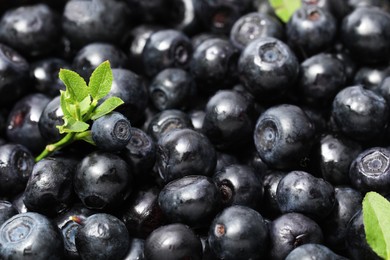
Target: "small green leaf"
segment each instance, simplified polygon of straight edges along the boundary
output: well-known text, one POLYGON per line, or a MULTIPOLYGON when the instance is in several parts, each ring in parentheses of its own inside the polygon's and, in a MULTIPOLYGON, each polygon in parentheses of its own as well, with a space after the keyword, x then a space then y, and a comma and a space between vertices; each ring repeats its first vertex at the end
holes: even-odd
POLYGON ((64 117, 64 124, 60 126, 57 126, 58 129, 61 134, 66 133, 77 133, 87 131, 90 125, 84 122, 75 120, 73 117, 67 118, 69 117, 64 117))
POLYGON ((282 21, 286 23, 290 18, 295 11, 301 7, 301 0, 269 0, 269 2, 271 6, 274 10, 276 14, 282 21))
POLYGON ((89 94, 84 100, 79 103, 80 110, 81 116, 85 115, 88 111, 91 105, 91 97, 89 94))
POLYGON ((113 79, 112 70, 111 70, 109 61, 105 61, 96 68, 93 72, 90 78, 89 83, 89 91, 93 99, 99 100, 100 99, 106 96, 109 92, 110 91, 113 79))
POLYGON ((66 91, 69 95, 69 99, 67 103, 71 103, 80 102, 86 98, 89 93, 88 92, 88 88, 85 81, 80 75, 73 71, 65 69, 60 69, 59 76, 59 77, 66 87, 66 91))
POLYGON ((63 116, 66 117, 70 117, 74 116, 70 113, 68 106, 68 104, 66 100, 67 99, 66 94, 66 92, 62 90, 60 90, 60 104, 62 112, 63 112, 63 116))
POLYGON ((119 106, 124 103, 120 98, 116 97, 110 97, 107 99, 95 109, 93 113, 91 119, 94 120, 95 120, 100 117, 109 113, 119 106))
POLYGON ((375 192, 368 192, 365 196, 363 200, 363 220, 366 237, 367 242, 376 254, 385 259, 390 259, 390 202, 385 198, 379 194, 375 192))

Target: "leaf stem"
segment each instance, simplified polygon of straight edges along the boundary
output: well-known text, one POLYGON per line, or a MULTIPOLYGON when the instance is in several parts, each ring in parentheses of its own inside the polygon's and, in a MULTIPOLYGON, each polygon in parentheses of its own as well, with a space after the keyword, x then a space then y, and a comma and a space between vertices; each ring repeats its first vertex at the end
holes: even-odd
POLYGON ((62 139, 57 142, 56 143, 47 145, 43 151, 35 158, 35 162, 37 162, 46 157, 50 155, 54 152, 70 144, 74 141, 76 133, 67 133, 62 139))
POLYGON ((98 100, 94 98, 93 98, 90 106, 87 112, 83 118, 84 122, 85 122, 91 119, 92 114, 94 111, 98 103, 98 100))

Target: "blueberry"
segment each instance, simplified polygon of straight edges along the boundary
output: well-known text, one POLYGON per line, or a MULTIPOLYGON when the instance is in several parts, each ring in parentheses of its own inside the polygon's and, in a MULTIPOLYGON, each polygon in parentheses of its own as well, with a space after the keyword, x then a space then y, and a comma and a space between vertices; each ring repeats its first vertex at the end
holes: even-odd
POLYGON ((43 159, 35 164, 26 186, 24 197, 24 203, 29 210, 50 216, 54 216, 63 211, 67 210, 73 202, 74 197, 73 186, 73 179, 77 161, 58 157, 52 157, 43 159))
POLYGON ((61 213, 54 219, 62 234, 64 242, 65 255, 67 259, 80 259, 80 256, 75 244, 75 238, 81 226, 82 225, 72 220, 72 217, 76 216, 81 219, 85 219, 93 214, 96 214, 96 212, 89 209, 80 203, 75 203, 70 209, 66 211, 61 213))
POLYGON ((125 148, 121 152, 122 157, 129 165, 132 169, 136 180, 143 180, 148 179, 154 165, 156 158, 156 144, 152 137, 139 128, 131 127, 130 132, 131 137, 125 148))
POLYGON ((0 194, 4 196, 12 196, 24 190, 33 169, 34 163, 34 159, 30 152, 23 146, 19 144, 7 144, 0 146, 0 194))
POLYGON ((378 88, 378 92, 384 97, 388 104, 390 104, 390 75, 383 79, 383 80, 380 84, 378 88))
POLYGON ((323 245, 319 244, 313 244, 305 244, 298 247, 293 250, 289 253, 285 259, 286 260, 307 259, 313 259, 319 258, 317 259, 338 260, 346 260, 348 259, 339 255, 338 255, 331 250, 327 247, 323 245))
POLYGON ((202 175, 209 176, 213 173, 216 163, 216 153, 214 147, 204 135, 193 130, 189 129, 177 129, 169 132, 158 141, 157 152, 157 159, 156 163, 158 172, 162 180, 166 183, 175 179, 189 175, 202 175))
POLYGON ((280 215, 281 214, 279 206, 277 202, 277 188, 279 183, 281 179, 287 175, 287 172, 279 171, 271 171, 271 172, 264 176, 262 182, 263 180, 263 186, 264 192, 262 204, 262 209, 264 212, 264 216, 270 216, 275 217, 280 215))
POLYGON ((92 123, 91 132, 92 138, 98 148, 104 151, 114 152, 119 151, 124 149, 128 143, 131 137, 131 126, 129 120, 119 112, 112 112, 97 119, 92 123))
POLYGON ((321 229, 319 225, 311 219, 299 213, 288 213, 280 216, 271 222, 269 229, 270 229, 270 259, 274 259, 276 260, 283 259, 293 250, 299 246, 310 243, 316 243, 321 244, 323 241, 323 234, 321 229))
POLYGON ((104 61, 109 60, 111 68, 127 68, 129 65, 129 61, 127 55, 116 45, 108 43, 94 42, 83 46, 76 54, 73 60, 72 64, 72 68, 78 73, 86 80, 89 79, 94 69, 104 61))
POLYGON ((191 74, 184 70, 179 68, 168 68, 159 72, 152 80, 149 86, 149 95, 154 106, 160 111, 168 109, 179 109, 184 110, 190 106, 195 96, 197 90, 196 85, 193 80, 191 74))
POLYGON ((57 126, 64 124, 63 117, 63 113, 60 104, 60 97, 59 95, 51 99, 44 108, 39 119, 38 124, 39 130, 41 135, 46 142, 47 143, 53 143, 60 140, 64 135, 59 133, 57 126))
POLYGON ((72 44, 78 47, 94 42, 108 42, 117 43, 123 35, 128 25, 130 11, 125 3, 117 1, 91 0, 86 1, 76 0, 67 2, 63 12, 62 26, 64 33, 70 40, 72 44), (107 10, 111 10, 108 13, 107 10))
POLYGON ((190 175, 179 179, 173 180, 163 187, 158 196, 158 202, 161 209, 169 222, 174 223, 183 223, 193 228, 208 227, 212 220, 218 212, 221 204, 221 197, 217 187, 211 178, 199 175, 190 175))
POLYGON ((168 68, 181 68, 185 69, 188 65, 192 52, 192 46, 188 37, 180 31, 171 29, 164 30, 159 30, 153 33, 146 42, 142 55, 142 60, 144 68, 145 74, 150 77, 154 76, 162 70, 168 68))
POLYGON ((113 259, 111 260, 122 259, 128 251, 130 243, 130 239, 125 225, 119 219, 112 215, 104 213, 99 213, 89 216, 84 222, 83 220, 75 238, 75 243, 78 251, 82 259, 99 259, 104 260, 113 259))
POLYGON ((254 132, 254 142, 259 155, 264 161, 268 165, 273 168, 280 169, 291 169, 291 167, 296 167, 302 164, 305 158, 308 154, 311 147, 315 131, 314 126, 300 107, 293 105, 283 104, 269 108, 258 118, 254 132))
POLYGON ((340 131, 353 139, 360 141, 373 141, 373 139, 380 139, 384 131, 388 121, 389 113, 389 107, 384 98, 380 95, 370 90, 365 89, 361 86, 350 86, 341 90, 334 98, 331 110, 331 115, 340 131))
POLYGON ((388 29, 390 25, 390 14, 383 10, 376 7, 368 6, 366 7, 360 7, 356 9, 343 19, 340 31, 341 39, 343 43, 355 58, 361 62, 368 64, 385 63, 389 60, 390 50, 390 33, 388 29))
POLYGON ((343 63, 337 58, 325 53, 321 53, 304 60, 301 64, 299 81, 298 85, 304 102, 316 107, 326 107, 332 102, 336 94, 345 86, 346 80, 346 76, 343 63))
POLYGON ((332 185, 321 178, 317 178, 307 172, 299 171, 292 171, 282 178, 278 184, 276 194, 277 202, 282 213, 295 212, 301 213, 316 219, 324 219, 330 214, 335 204, 335 200, 334 189, 332 185))
POLYGON ((70 69, 70 64, 66 61, 62 59, 58 58, 44 58, 31 64, 30 72, 30 76, 33 80, 35 89, 39 92, 49 96, 53 98, 58 95, 60 90, 65 90, 65 86, 59 78, 58 73, 61 68, 70 69))
POLYGON ((260 99, 265 100, 269 98, 273 98, 276 95, 281 95, 289 89, 293 87, 298 76, 299 70, 299 63, 297 58, 295 55, 287 45, 278 39, 270 37, 261 37, 249 43, 242 52, 238 62, 238 70, 242 84, 254 95, 256 99, 260 99))
POLYGON ((306 58, 326 50, 330 48, 336 38, 337 28, 336 20, 330 12, 318 6, 312 5, 304 5, 297 9, 293 14, 286 25, 286 29, 287 41, 294 50, 301 55, 306 58))
POLYGON ((189 115, 194 129, 200 132, 203 127, 204 120, 205 116, 205 111, 203 110, 198 110, 197 109, 189 111, 189 115))
POLYGON ((112 69, 113 76, 113 80, 111 88, 108 94, 98 102, 102 102, 107 99, 114 96, 121 98, 124 103, 114 110, 121 113, 125 116, 133 123, 138 124, 142 121, 145 110, 148 104, 148 94, 147 89, 144 78, 140 76, 129 70, 121 68, 112 69))
POLYGON ((252 104, 246 100, 244 96, 232 90, 221 90, 211 96, 207 103, 205 110, 205 116, 202 128, 202 131, 219 150, 230 150, 235 149, 237 146, 246 144, 250 141, 253 129, 253 122, 252 118, 253 108, 252 104))
POLYGON ((178 223, 161 226, 154 230, 145 240, 144 250, 145 258, 149 260, 170 260, 183 259, 202 260, 202 246, 200 238, 188 226, 178 223))
POLYGON ((233 259, 237 260, 242 259, 264 259, 266 255, 267 244, 268 240, 268 229, 262 216, 257 211, 244 206, 236 205, 223 209, 214 219, 209 229, 209 236, 208 241, 211 249, 219 259, 224 259, 229 260, 233 259))
POLYGON ((386 66, 367 66, 359 68, 356 72, 353 82, 354 85, 362 85, 364 88, 372 90, 378 93, 380 93, 379 91, 379 87, 382 82, 386 77, 390 76, 390 69, 386 66))
POLYGON ((130 244, 128 252, 124 258, 122 259, 125 260, 147 260, 145 259, 144 250, 144 246, 145 240, 137 238, 131 238, 130 240, 130 244))
POLYGON ((87 208, 101 210, 112 208, 121 204, 128 196, 132 190, 132 181, 133 177, 128 165, 125 161, 118 156, 114 154, 106 152, 92 152, 84 157, 78 165, 74 178, 74 188, 77 195, 87 208))
POLYGON ((361 205, 363 198, 362 194, 358 191, 350 187, 344 186, 335 186, 335 195, 336 203, 334 208, 329 216, 321 224, 324 234, 325 243, 333 250, 344 252, 346 248, 345 242, 347 238, 347 226, 352 217, 361 209, 362 205, 361 205))
POLYGON ((260 208, 262 200, 263 194, 263 186, 260 174, 257 173, 253 168, 246 165, 232 164, 225 167, 213 175, 213 179, 215 183, 218 187, 222 195, 222 202, 225 207, 233 205, 239 205, 246 206, 252 208, 256 210, 260 208))
POLYGON ((363 151, 357 155, 350 165, 349 176, 352 186, 361 192, 376 191, 380 193, 388 194, 388 187, 390 180, 390 151, 388 148, 378 147, 372 147, 363 151))
POLYGON ((321 137, 320 144, 319 152, 321 157, 319 162, 321 171, 321 175, 323 179, 335 185, 343 185, 350 184, 349 171, 350 165, 362 150, 361 145, 358 143, 343 136, 332 134, 326 134, 321 137))
POLYGON ((152 231, 164 224, 166 220, 161 209, 158 204, 158 197, 161 189, 156 186, 142 186, 129 197, 129 199, 124 202, 121 208, 119 215, 121 219, 125 224, 131 236, 145 239, 152 231))
POLYGON ((11 105, 24 95, 28 90, 30 84, 28 80, 29 66, 30 66, 27 60, 16 51, 8 46, 0 42, 0 65, 1 63, 0 72, 0 101, 1 107, 3 107, 11 105))
POLYGON ((219 89, 225 89, 233 86, 237 79, 237 62, 239 55, 238 50, 232 45, 228 39, 214 38, 206 39, 201 43, 194 50, 190 63, 190 71, 195 81, 200 92, 206 95, 214 92, 219 89))
POLYGON ((18 212, 16 208, 11 202, 4 200, 0 200, 0 226, 6 221, 16 214, 18 214, 18 212))
POLYGON ((147 132, 153 139, 153 140, 157 141, 163 136, 168 133, 172 130, 176 129, 193 128, 191 120, 188 114, 180 110, 176 109, 168 109, 160 112, 152 116, 147 128, 147 132))
POLYGON ((64 246, 61 234, 57 226, 47 217, 38 213, 30 212, 15 215, 6 221, 0 228, 0 258, 5 259, 62 259, 63 257, 64 246))
POLYGON ((238 48, 242 50, 252 41, 258 38, 263 37, 272 37, 277 38, 283 40, 285 36, 284 29, 280 21, 276 19, 272 16, 265 13, 257 12, 252 12, 247 14, 240 17, 234 24, 230 32, 230 39, 233 44, 238 48))
POLYGON ((60 16, 47 5, 43 3, 31 5, 10 9, 3 15, 0 21, 0 40, 4 43, 9 45, 13 48, 26 55, 33 56, 44 55, 50 53, 56 48, 60 41, 61 31, 60 16))
POLYGON ((233 155, 226 153, 224 153, 217 151, 217 161, 215 169, 215 173, 216 173, 222 170, 226 167, 235 164, 239 164, 239 162, 237 158, 233 155))

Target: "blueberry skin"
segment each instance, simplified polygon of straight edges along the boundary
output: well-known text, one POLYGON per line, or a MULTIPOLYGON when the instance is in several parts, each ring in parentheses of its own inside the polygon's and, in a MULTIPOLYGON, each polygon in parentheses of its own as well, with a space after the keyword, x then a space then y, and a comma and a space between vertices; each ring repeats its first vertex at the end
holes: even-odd
POLYGON ((130 244, 129 249, 127 255, 122 259, 125 260, 146 260, 144 253, 144 246, 145 240, 137 238, 131 238, 130 240, 130 244))
POLYGON ((390 50, 390 32, 388 29, 390 25, 390 14, 385 11, 375 7, 359 7, 354 10, 347 16, 343 19, 340 31, 340 35, 342 42, 355 58, 361 62, 366 64, 381 63, 389 60, 390 50))
POLYGON ((184 110, 190 106, 192 102, 195 97, 197 91, 195 82, 194 82, 190 73, 182 69, 178 68, 168 68, 159 72, 152 80, 148 88, 149 96, 154 106, 160 111, 167 109, 179 109, 184 110))
POLYGON ((377 91, 384 97, 388 104, 390 104, 390 76, 385 77, 379 86, 377 91))
POLYGON ((343 63, 335 57, 324 53, 320 53, 305 60, 301 63, 300 70, 300 74, 298 83, 298 87, 301 93, 301 97, 304 102, 314 107, 322 107, 329 106, 338 92, 346 85, 346 76, 343 63))
MULTIPOLYGON (((311 1, 313 0, 302 0, 302 5, 309 5, 309 6, 313 5, 323 9, 331 13, 336 19, 340 20, 350 12, 352 8, 350 5, 352 1, 346 1, 348 2, 343 1, 327 0, 311 1)), ((358 2, 362 2, 364 1, 360 1, 358 2)))
POLYGON ((14 207, 12 203, 8 201, 4 200, 0 200, 0 226, 14 215, 18 214, 16 207, 14 207))
POLYGON ((38 124, 39 130, 41 135, 46 142, 47 143, 53 143, 60 140, 65 134, 60 134, 58 129, 56 126, 64 124, 63 117, 63 113, 60 104, 60 96, 56 96, 48 103, 43 110, 39 119, 38 124))
POLYGON ((112 69, 117 68, 127 68, 129 65, 129 60, 127 56, 120 48, 113 44, 105 43, 94 42, 83 46, 76 54, 73 60, 72 64, 72 68, 84 78, 87 82, 91 75, 94 69, 104 61, 109 60, 112 69))
POLYGON ((63 237, 64 243, 64 247, 66 259, 80 259, 80 256, 75 244, 75 238, 82 224, 77 223, 70 218, 76 216, 83 220, 94 214, 98 213, 87 208, 81 203, 76 203, 67 211, 63 212, 54 219, 57 225, 60 230, 63 237))
POLYGON ((155 163, 156 157, 156 144, 152 137, 139 128, 132 127, 130 130, 131 134, 131 138, 125 147, 121 152, 121 157, 128 163, 132 170, 134 174, 136 181, 141 180, 148 179, 148 175, 149 175, 155 163))
POLYGON ((171 29, 167 29, 163 30, 159 30, 153 33, 148 39, 145 45, 142 55, 142 61, 145 74, 150 77, 154 76, 162 70, 168 68, 180 68, 184 69, 187 68, 192 52, 192 46, 188 37, 180 31, 171 29))
POLYGON ((308 244, 302 245, 296 248, 288 254, 285 260, 307 259, 311 259, 342 260, 347 260, 347 258, 341 256, 335 253, 327 247, 323 245, 319 244, 313 244, 315 243, 311 244, 308 244))
POLYGON ((208 227, 220 208, 221 202, 221 196, 216 185, 210 177, 196 175, 192 175, 171 181, 163 187, 158 196, 158 204, 169 222, 174 223, 183 223, 193 228, 208 227))
POLYGON ((22 56, 18 52, 4 44, 0 43, 0 103, 2 107, 10 106, 27 92, 29 87, 29 70, 30 66, 27 60, 22 56))
POLYGON ((321 229, 319 225, 311 219, 302 214, 298 213, 288 213, 280 216, 271 222, 269 228, 270 232, 270 259, 282 260, 294 249, 299 246, 304 244, 315 243, 322 244, 323 240, 323 234, 321 229))
POLYGON ((0 194, 3 196, 12 196, 17 194, 25 189, 26 184, 33 169, 34 163, 34 158, 30 152, 24 146, 17 144, 7 144, 0 146, 0 194))
POLYGON ((114 260, 123 258, 129 250, 130 240, 125 224, 116 217, 112 215, 104 213, 99 213, 91 215, 87 218, 79 229, 76 235, 75 240, 76 247, 82 259, 114 260))
POLYGON ((362 260, 368 259, 377 260, 381 259, 371 248, 366 241, 365 230, 363 222, 363 217, 362 210, 360 210, 349 220, 347 227, 347 232, 345 242, 346 240, 346 247, 348 255, 351 259, 362 260))
POLYGON ((365 66, 360 68, 356 71, 356 73, 352 83, 355 85, 361 85, 365 88, 373 91, 379 93, 379 87, 380 85, 386 77, 390 76, 390 69, 386 66, 365 66))
POLYGON ((358 155, 362 150, 362 148, 360 144, 343 136, 332 134, 326 134, 321 137, 320 142, 320 148, 319 152, 321 157, 319 163, 320 165, 321 175, 323 179, 335 185, 343 185, 350 184, 349 171, 350 166, 352 162, 358 155))
POLYGON ((3 259, 53 259, 63 259, 64 246, 62 236, 57 226, 47 217, 38 213, 32 212, 26 212, 28 213, 17 214, 5 222, 0 228, 0 257, 3 259))
POLYGON ((278 39, 270 37, 261 37, 249 43, 241 53, 238 63, 238 70, 241 82, 256 99, 261 99, 265 100, 276 96, 281 95, 294 86, 299 74, 299 63, 297 58, 295 55, 287 45, 278 39))
POLYGON ((34 87, 37 91, 53 98, 60 94, 59 90, 65 90, 65 86, 59 78, 58 74, 61 68, 67 69, 71 69, 70 64, 66 61, 62 59, 54 57, 44 58, 39 60, 32 63, 30 69, 30 76, 34 83, 34 87))
POLYGON ((217 151, 217 161, 216 165, 215 170, 214 172, 216 173, 222 170, 226 167, 235 164, 239 164, 239 160, 235 156, 230 154, 217 151))
POLYGON ((18 143, 23 145, 27 148, 33 153, 37 153, 43 150, 46 143, 45 139, 41 135, 38 124, 40 117, 43 111, 46 106, 51 100, 47 95, 36 93, 26 96, 15 103, 8 115, 6 133, 9 141, 14 143, 18 143))
POLYGON ((63 13, 62 26, 65 34, 74 46, 80 47, 93 42, 106 42, 117 43, 123 35, 129 22, 129 13, 130 11, 125 3, 117 1, 91 0, 87 1, 73 0, 66 3, 63 13), (111 10, 108 13, 107 10, 111 10))
POLYGON ((253 102, 249 102, 244 96, 232 90, 220 90, 210 97, 206 105, 204 123, 203 121, 202 131, 219 150, 230 150, 240 145, 246 144, 250 141, 253 129, 253 122, 252 118, 253 112, 253 102))
POLYGON ((344 186, 335 186, 335 195, 336 203, 334 208, 329 216, 325 220, 321 225, 322 229, 324 233, 324 240, 327 245, 333 250, 340 252, 344 252, 346 248, 346 244, 345 244, 347 232, 347 226, 351 218, 361 209, 362 205, 363 196, 360 192, 350 187, 344 186))
POLYGON ((226 207, 234 205, 239 205, 246 206, 252 208, 256 210, 260 208, 263 196, 263 185, 260 174, 251 167, 246 165, 238 164, 233 164, 223 168, 212 176, 213 180, 219 189, 222 195, 223 206, 226 207))
POLYGON ((189 115, 194 129, 201 132, 201 130, 203 127, 204 120, 205 116, 205 112, 204 110, 196 109, 194 110, 189 111, 189 115))
POLYGON ((292 49, 296 50, 304 57, 308 57, 326 50, 332 45, 336 37, 337 29, 337 24, 336 20, 330 12, 317 6, 311 5, 303 5, 293 13, 286 25, 286 29, 287 41, 292 48, 292 49))
POLYGON ((126 162, 118 156, 114 154, 106 152, 98 152, 93 152, 85 156, 78 165, 74 178, 74 188, 77 195, 87 208, 99 210, 104 210, 112 208, 123 203, 123 202, 132 191, 132 182, 133 176, 126 162))
POLYGON ((386 127, 389 115, 389 109, 388 105, 383 97, 370 90, 365 89, 361 86, 351 86, 343 89, 334 98, 331 110, 331 115, 340 131, 352 139, 360 141, 368 141, 380 138, 386 127))
POLYGON ((240 17, 242 15, 248 11, 251 6, 251 1, 247 0, 242 1, 236 0, 227 1, 219 0, 215 1, 211 0, 200 0, 195 2, 195 8, 196 14, 207 31, 219 34, 228 34, 230 31, 233 25, 240 17))
POLYGON ((180 110, 176 109, 168 109, 160 112, 154 115, 151 119, 147 127, 147 132, 153 139, 153 140, 157 141, 172 130, 176 129, 193 128, 191 120, 188 114, 180 110))
POLYGON ((282 40, 286 37, 285 36, 284 29, 280 21, 272 16, 265 13, 257 12, 252 12, 247 14, 240 17, 234 24, 230 32, 230 40, 238 49, 243 50, 249 43, 255 39, 262 37, 273 37, 282 40))
POLYGON ((279 183, 281 179, 287 175, 287 172, 279 171, 271 171, 271 172, 264 176, 262 181, 263 181, 263 190, 264 195, 263 196, 262 207, 264 216, 270 216, 274 218, 280 215, 281 213, 279 206, 277 202, 277 188, 279 183))
POLYGON ((175 179, 189 175, 200 175, 209 176, 213 173, 216 163, 216 153, 214 147, 204 135, 191 129, 176 129, 170 131, 159 140, 157 147, 157 157, 156 166, 161 179, 166 183, 175 179))
POLYGON ((334 189, 332 185, 321 178, 317 178, 307 172, 299 171, 292 171, 280 180, 276 192, 277 202, 282 213, 296 212, 304 214, 315 219, 324 219, 330 214, 335 204, 335 198, 334 189))
POLYGON ((353 160, 350 166, 349 175, 350 180, 353 187, 362 192, 375 191, 384 194, 388 194, 389 192, 388 188, 390 181, 390 151, 388 148, 378 147, 371 147, 359 153, 357 157, 353 160))
POLYGON ((100 150, 111 152, 116 152, 124 149, 128 143, 131 137, 131 125, 129 121, 125 116, 118 112, 112 112, 97 119, 92 123, 91 132, 92 138, 95 143, 100 150))
POLYGON ((236 205, 223 209, 214 219, 209 229, 209 236, 208 240, 210 248, 219 259, 223 259, 230 260, 234 259, 238 260, 243 259, 264 259, 268 245, 268 228, 262 216, 257 211, 244 206, 236 205))
POLYGON ((186 225, 179 223, 175 223, 162 226, 156 229, 146 238, 144 248, 145 258, 149 260, 168 260, 183 259, 202 260, 202 246, 200 238, 186 225))
POLYGON ((75 160, 56 157, 48 157, 41 160, 35 164, 26 186, 24 198, 24 203, 29 210, 50 216, 54 216, 63 211, 67 210, 73 202, 74 197, 73 184, 73 179, 77 161, 75 160))
POLYGON ((18 213, 24 213, 28 212, 28 210, 26 206, 24 204, 24 192, 22 192, 13 197, 12 204, 16 209, 17 209, 18 213))
POLYGON ((129 70, 125 69, 117 68, 112 69, 113 76, 113 80, 111 88, 108 94, 98 102, 102 102, 107 99, 111 97, 117 97, 121 98, 124 103, 114 110, 121 113, 125 116, 134 124, 138 123, 141 121, 148 104, 148 94, 146 85, 143 77, 129 70))
POLYGON ((299 166, 308 154, 311 147, 315 132, 314 125, 309 119, 300 107, 293 105, 283 104, 268 108, 258 119, 254 131, 254 142, 259 155, 268 166, 274 168, 283 170, 299 166))
POLYGON ((60 16, 47 5, 43 3, 17 7, 16 8, 8 10, 2 17, 0 21, 0 41, 7 44, 25 55, 32 56, 46 55, 55 49, 60 42, 61 32, 60 16))
POLYGON ((237 62, 239 54, 238 49, 235 48, 228 39, 215 38, 205 39, 205 40, 197 46, 192 55, 189 67, 190 72, 194 79, 200 92, 206 95, 213 93, 219 89, 225 89, 233 86, 237 79, 237 62))
POLYGON ((161 209, 158 204, 158 196, 161 189, 156 186, 141 186, 138 190, 133 193, 123 204, 121 208, 121 212, 119 214, 120 218, 125 224, 131 236, 145 239, 152 231, 164 224, 166 220, 161 209))

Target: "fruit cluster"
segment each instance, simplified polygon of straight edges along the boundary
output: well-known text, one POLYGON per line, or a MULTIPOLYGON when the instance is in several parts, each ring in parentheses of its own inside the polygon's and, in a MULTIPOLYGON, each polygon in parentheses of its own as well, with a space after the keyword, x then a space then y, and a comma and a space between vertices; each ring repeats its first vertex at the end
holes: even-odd
POLYGON ((390 190, 390 5, 387 0, 303 0, 285 24, 266 0, 13 0, 0 3, 0 259, 74 259, 223 260, 272 259, 381 259, 367 243, 362 210, 362 198, 372 190, 388 198, 390 190))

